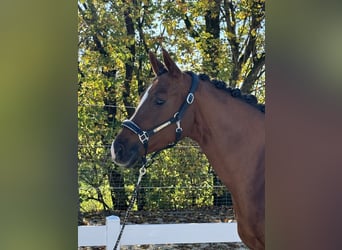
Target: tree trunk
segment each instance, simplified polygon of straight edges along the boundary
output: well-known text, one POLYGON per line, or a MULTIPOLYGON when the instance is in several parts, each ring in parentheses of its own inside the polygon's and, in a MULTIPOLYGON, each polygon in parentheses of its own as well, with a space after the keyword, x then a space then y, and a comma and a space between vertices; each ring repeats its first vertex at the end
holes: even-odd
POLYGON ((130 3, 128 3, 124 1, 126 8, 124 11, 124 16, 125 24, 127 35, 130 39, 130 45, 126 46, 130 53, 129 58, 125 64, 125 78, 124 82, 123 99, 124 105, 125 103, 127 113, 129 117, 133 115, 134 111, 133 109, 129 108, 127 108, 132 106, 132 102, 129 98, 129 97, 131 93, 131 87, 130 87, 133 77, 134 66, 135 58, 135 42, 136 44, 135 37, 135 31, 134 22, 131 15, 132 11, 130 3))
POLYGON ((208 75, 212 77, 216 77, 219 73, 219 69, 218 64, 216 60, 219 56, 219 50, 220 22, 220 10, 221 0, 215 0, 213 4, 214 4, 214 7, 207 10, 205 15, 206 31, 206 32, 210 34, 211 36, 207 41, 207 46, 205 52, 205 54, 210 55, 210 59, 208 60, 204 60, 203 63, 203 67, 206 71, 208 75))

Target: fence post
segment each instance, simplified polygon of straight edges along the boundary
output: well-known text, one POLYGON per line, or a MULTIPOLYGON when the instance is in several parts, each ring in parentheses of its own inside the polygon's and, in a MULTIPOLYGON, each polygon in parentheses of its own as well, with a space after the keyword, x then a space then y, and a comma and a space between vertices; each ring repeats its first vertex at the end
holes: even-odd
MULTIPOLYGON (((117 237, 120 231, 120 218, 116 216, 113 215, 111 216, 106 217, 106 250, 112 250, 115 245, 117 237)), ((119 243, 119 248, 117 249, 120 249, 120 245, 119 243)))

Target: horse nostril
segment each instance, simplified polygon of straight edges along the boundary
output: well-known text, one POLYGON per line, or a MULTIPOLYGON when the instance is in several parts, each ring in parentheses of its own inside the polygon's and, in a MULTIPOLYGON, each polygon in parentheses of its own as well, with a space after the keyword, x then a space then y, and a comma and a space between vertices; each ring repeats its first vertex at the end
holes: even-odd
POLYGON ((115 155, 120 156, 123 154, 124 148, 123 144, 120 143, 116 141, 115 140, 113 144, 114 148, 114 151, 115 155))

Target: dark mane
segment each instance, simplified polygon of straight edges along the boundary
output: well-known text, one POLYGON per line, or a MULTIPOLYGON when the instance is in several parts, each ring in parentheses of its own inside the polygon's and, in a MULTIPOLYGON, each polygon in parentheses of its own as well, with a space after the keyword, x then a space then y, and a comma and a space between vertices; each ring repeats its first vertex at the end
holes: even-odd
MULTIPOLYGON (((210 79, 210 77, 204 73, 200 73, 199 75, 198 73, 199 78, 204 81, 208 81, 212 84, 218 89, 220 89, 228 93, 233 97, 237 98, 249 104, 257 109, 263 113, 265 113, 265 104, 260 103, 259 104, 257 99, 254 95, 242 93, 240 89, 238 88, 233 88, 229 86, 223 81, 215 79, 210 79)), ((164 67, 159 73, 158 71, 158 76, 168 72, 164 67)), ((191 71, 185 71, 185 73, 190 74, 191 71)))
POLYGON ((213 84, 216 88, 223 90, 230 94, 233 97, 238 98, 243 101, 251 105, 259 110, 263 113, 265 113, 265 104, 258 103, 257 99, 254 95, 250 94, 243 94, 239 88, 232 88, 228 86, 227 85, 224 81, 217 80, 215 79, 210 79, 209 75, 203 74, 199 74, 199 78, 204 81, 208 81, 213 84))

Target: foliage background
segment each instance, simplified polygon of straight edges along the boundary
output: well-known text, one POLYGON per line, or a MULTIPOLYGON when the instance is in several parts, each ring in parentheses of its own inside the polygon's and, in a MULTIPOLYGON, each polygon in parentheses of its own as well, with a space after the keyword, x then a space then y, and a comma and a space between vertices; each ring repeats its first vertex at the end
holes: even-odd
MULTIPOLYGON (((226 81, 230 86, 241 88, 243 92, 255 94, 261 103, 265 101, 265 0, 253 1, 242 0, 188 1, 182 0, 172 1, 130 0, 110 1, 84 0, 78 2, 78 31, 79 35, 78 50, 78 164, 80 212, 103 210, 122 210, 127 208, 127 203, 138 174, 135 170, 125 170, 114 166, 110 159, 109 148, 113 139, 120 128, 120 121, 132 115, 139 100, 139 96, 150 82, 152 74, 148 59, 148 51, 152 50, 158 55, 162 46, 169 51, 172 57, 183 70, 191 70, 198 73, 204 72, 211 77, 226 81)), ((162 153, 144 179, 136 209, 179 209, 196 206, 231 205, 230 196, 221 184, 205 158, 193 141, 185 140, 176 148, 162 153)))

